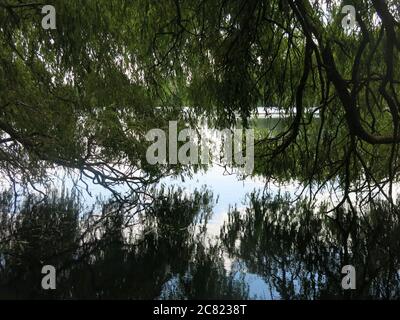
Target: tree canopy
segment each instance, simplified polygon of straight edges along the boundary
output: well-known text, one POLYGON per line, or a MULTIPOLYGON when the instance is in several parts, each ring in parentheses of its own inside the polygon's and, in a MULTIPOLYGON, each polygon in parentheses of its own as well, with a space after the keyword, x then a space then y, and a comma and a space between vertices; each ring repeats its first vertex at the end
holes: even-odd
POLYGON ((362 179, 362 187, 383 191, 383 184, 390 183, 388 198, 392 192, 391 183, 398 177, 400 55, 399 4, 394 1, 374 0, 370 1, 248 0, 227 1, 219 0, 120 1, 112 0, 64 1, 49 1, 57 10, 57 27, 54 31, 41 28, 41 3, 4 0, 0 3, 0 140, 1 171, 12 179, 19 177, 23 182, 40 181, 49 167, 60 166, 73 169, 112 190, 120 183, 127 183, 133 189, 175 169, 168 166, 150 167, 145 160, 146 143, 143 136, 151 128, 165 128, 169 119, 195 119, 205 115, 215 127, 230 127, 240 123, 249 127, 249 120, 259 107, 274 107, 289 117, 275 138, 261 133, 256 142, 257 173, 271 175, 285 171, 306 181, 326 181, 338 176, 347 198, 354 181, 362 179), (350 30, 343 28, 341 8, 348 3, 356 8, 356 26, 350 30))

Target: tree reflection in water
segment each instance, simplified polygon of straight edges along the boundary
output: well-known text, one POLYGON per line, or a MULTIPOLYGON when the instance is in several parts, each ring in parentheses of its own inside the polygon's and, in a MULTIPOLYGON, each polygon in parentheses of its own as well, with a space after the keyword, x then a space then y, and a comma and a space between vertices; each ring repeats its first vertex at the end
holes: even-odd
POLYGON ((400 234, 399 215, 396 207, 392 207, 385 201, 371 201, 366 208, 356 210, 350 203, 347 208, 341 207, 330 213, 326 206, 322 205, 311 207, 305 199, 292 203, 289 196, 270 196, 251 193, 248 208, 242 213, 233 209, 229 214, 229 220, 224 226, 221 232, 221 241, 231 257, 243 260, 250 272, 258 274, 268 283, 279 298, 288 299, 374 298, 400 298, 399 260, 400 256, 400 234), (341 286, 342 275, 341 270, 344 265, 353 265, 356 269, 356 290, 343 290, 341 286))
POLYGON ((83 299, 88 298, 117 299, 121 298, 141 299, 172 298, 219 298, 242 299, 247 297, 246 285, 235 280, 232 275, 226 273, 221 252, 217 246, 207 244, 205 237, 206 225, 210 216, 213 201, 212 194, 205 190, 186 196, 181 191, 169 189, 158 192, 148 209, 145 217, 137 219, 133 222, 127 221, 123 211, 104 204, 100 217, 95 217, 93 212, 83 216, 74 198, 66 195, 57 196, 55 192, 48 200, 39 203, 37 198, 28 198, 24 203, 19 213, 12 215, 12 195, 4 192, 1 198, 0 243, 0 299, 15 298, 64 298, 83 299), (57 270, 57 290, 47 291, 41 289, 41 267, 46 264, 54 265, 57 270))
POLYGON ((101 205, 100 215, 95 215, 96 210, 83 214, 79 201, 63 193, 53 193, 45 202, 29 196, 15 213, 12 193, 2 193, 0 203, 0 299, 20 298, 107 299, 244 299, 253 298, 249 292, 249 282, 234 269, 226 268, 226 254, 234 265, 246 266, 247 272, 259 275, 271 289, 271 298, 292 299, 360 298, 400 298, 399 278, 400 236, 398 209, 381 200, 372 201, 362 210, 348 204, 329 213, 326 205, 310 206, 306 200, 291 201, 289 196, 272 196, 253 192, 244 211, 230 210, 218 240, 210 241, 207 234, 207 224, 211 216, 214 202, 212 193, 204 189, 187 196, 182 190, 167 189, 155 193, 146 213, 129 220, 123 210, 110 204, 101 205), (41 290, 41 267, 46 264, 54 265, 57 270, 57 290, 41 290), (349 264, 356 266, 357 290, 343 290, 341 268, 349 264))

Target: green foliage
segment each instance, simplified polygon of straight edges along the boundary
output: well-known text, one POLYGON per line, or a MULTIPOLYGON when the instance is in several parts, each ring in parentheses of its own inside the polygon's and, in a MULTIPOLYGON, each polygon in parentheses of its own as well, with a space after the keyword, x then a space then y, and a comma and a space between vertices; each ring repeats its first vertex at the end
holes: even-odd
POLYGON ((50 1, 57 11, 57 29, 44 31, 40 24, 42 17, 38 1, 22 7, 18 1, 8 1, 0 6, 1 23, 0 78, 0 139, 7 139, 1 145, 0 165, 4 172, 40 179, 45 173, 45 169, 54 165, 77 169, 107 187, 118 181, 132 184, 150 181, 162 175, 189 168, 147 165, 145 158, 147 144, 143 136, 150 128, 165 128, 169 120, 183 120, 185 107, 189 107, 190 123, 196 125, 201 116, 207 115, 210 125, 222 128, 240 124, 248 126, 257 106, 274 107, 288 116, 274 140, 261 135, 257 145, 260 158, 257 173, 281 175, 286 170, 285 178, 303 175, 303 181, 312 180, 323 181, 338 175, 343 187, 358 179, 381 181, 388 172, 391 180, 396 179, 398 155, 396 144, 398 128, 396 111, 399 107, 399 25, 390 23, 398 17, 396 4, 381 7, 367 1, 349 2, 357 8, 358 27, 350 32, 343 31, 341 7, 348 2, 328 2, 326 6, 316 2, 303 1, 147 1, 87 0, 84 5, 79 1, 50 1), (139 181, 134 174, 140 169, 147 178, 139 181), (313 115, 317 110, 320 117, 317 122, 313 115), (118 172, 109 168, 130 168, 118 172))

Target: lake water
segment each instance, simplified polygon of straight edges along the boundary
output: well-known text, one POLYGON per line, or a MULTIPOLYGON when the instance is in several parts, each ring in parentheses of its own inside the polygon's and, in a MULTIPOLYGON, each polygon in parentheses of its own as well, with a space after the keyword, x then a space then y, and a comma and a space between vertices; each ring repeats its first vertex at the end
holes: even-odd
MULTIPOLYGON (((400 214, 397 209, 378 197, 369 205, 354 208, 343 206, 333 211, 329 209, 339 202, 340 197, 335 197, 331 189, 338 186, 333 181, 331 186, 320 190, 311 204, 305 192, 302 198, 297 198, 303 189, 301 183, 295 180, 280 184, 268 181, 267 177, 248 177, 244 179, 235 174, 230 174, 222 167, 214 164, 206 171, 201 170, 191 175, 163 178, 157 185, 153 201, 143 213, 134 216, 130 227, 122 227, 126 221, 125 212, 97 205, 92 213, 90 208, 96 203, 96 195, 105 200, 112 194, 87 180, 92 196, 85 192, 82 183, 80 200, 86 209, 78 211, 64 198, 50 198, 46 203, 29 205, 23 210, 16 225, 4 215, 0 216, 1 238, 0 262, 4 275, 0 283, 0 298, 32 297, 36 298, 187 299, 283 299, 400 298, 400 214), (58 281, 60 288, 53 296, 38 287, 42 263, 54 265, 58 270, 58 281), (344 290, 342 286, 342 268, 347 265, 355 266, 357 287, 353 290, 344 290), (14 240, 7 230, 14 227, 14 240)), ((53 187, 69 189, 73 187, 72 179, 60 171, 54 171, 53 187)), ((2 198, 0 212, 7 212, 7 201, 2 198)), ((349 197, 356 201, 361 194, 353 194, 349 197)), ((394 193, 398 192, 398 184, 394 185, 394 193)), ((264 123, 263 127, 272 127, 270 123, 264 123)))

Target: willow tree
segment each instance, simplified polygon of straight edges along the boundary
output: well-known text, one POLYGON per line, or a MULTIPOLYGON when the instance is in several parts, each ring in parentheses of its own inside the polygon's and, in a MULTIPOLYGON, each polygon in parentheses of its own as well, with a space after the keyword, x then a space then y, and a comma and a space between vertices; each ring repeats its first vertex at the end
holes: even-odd
POLYGON ((216 115, 218 124, 235 123, 238 117, 245 123, 258 106, 273 106, 291 118, 277 136, 260 138, 258 142, 258 169, 262 174, 283 176, 287 178, 298 177, 304 182, 320 181, 318 188, 322 188, 326 181, 339 177, 335 182, 344 190, 342 203, 349 199, 350 191, 366 188, 372 196, 376 190, 391 198, 392 184, 398 177, 398 144, 400 136, 398 131, 399 101, 399 5, 388 1, 303 1, 272 1, 196 2, 190 5, 176 1, 176 22, 179 32, 175 35, 177 52, 196 52, 196 59, 191 55, 184 61, 189 79, 186 92, 188 100, 200 110, 206 110, 216 115), (345 5, 354 5, 356 25, 353 29, 344 28, 342 9, 345 5), (318 113, 319 120, 314 121, 318 113), (388 189, 383 188, 388 183, 388 189))
POLYGON ((376 0, 370 1, 248 0, 226 1, 221 0, 117 1, 50 1, 57 11, 57 27, 54 31, 41 28, 41 4, 2 0, 0 4, 1 29, 0 70, 1 91, 0 96, 1 161, 3 170, 41 177, 45 168, 54 165, 77 169, 109 188, 120 181, 135 184, 144 182, 135 172, 139 168, 148 173, 147 177, 157 177, 165 168, 154 168, 145 164, 143 134, 148 128, 165 126, 168 119, 180 118, 186 105, 196 116, 207 115, 217 127, 234 126, 239 120, 245 125, 258 106, 273 106, 290 117, 282 130, 276 137, 261 136, 257 142, 257 171, 269 175, 274 174, 300 176, 303 181, 327 181, 339 176, 339 185, 345 190, 343 201, 347 200, 355 181, 362 181, 358 187, 381 191, 389 198, 398 173, 399 111, 399 5, 391 1, 376 0), (353 5, 356 10, 356 26, 349 30, 342 27, 343 5, 353 5), (388 195, 384 190, 384 183, 389 183, 388 195), (318 112, 318 122, 312 120, 318 112))
POLYGON ((78 172, 83 180, 88 178, 110 190, 118 197, 117 186, 123 183, 136 193, 164 173, 165 167, 148 167, 145 156, 146 145, 143 136, 149 129, 162 126, 169 118, 177 120, 180 116, 169 97, 153 85, 157 81, 145 74, 143 69, 152 67, 153 62, 149 55, 148 33, 142 29, 148 17, 141 14, 141 4, 116 1, 89 1, 84 4, 78 1, 57 1, 50 3, 56 8, 56 30, 46 30, 41 27, 43 3, 38 2, 0 1, 1 48, 0 53, 0 158, 2 172, 10 181, 35 184, 48 176, 49 168, 60 167, 78 172))

